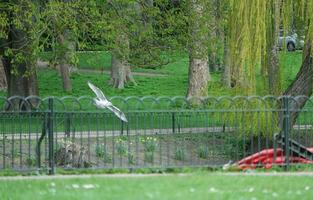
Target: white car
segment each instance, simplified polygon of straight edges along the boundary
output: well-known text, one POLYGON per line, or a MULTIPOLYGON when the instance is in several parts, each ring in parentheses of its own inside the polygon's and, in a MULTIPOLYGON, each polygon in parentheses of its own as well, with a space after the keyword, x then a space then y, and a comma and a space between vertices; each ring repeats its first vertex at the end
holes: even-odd
POLYGON ((295 32, 294 34, 286 36, 287 37, 281 36, 279 38, 279 48, 282 49, 285 47, 286 47, 288 51, 295 51, 297 49, 303 49, 304 45, 304 37, 299 38, 297 34, 295 32))

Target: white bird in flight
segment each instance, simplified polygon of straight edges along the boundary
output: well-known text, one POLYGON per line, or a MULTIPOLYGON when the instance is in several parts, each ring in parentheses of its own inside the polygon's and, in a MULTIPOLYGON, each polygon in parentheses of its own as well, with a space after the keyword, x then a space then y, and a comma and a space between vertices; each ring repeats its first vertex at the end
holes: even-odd
POLYGON ((125 114, 116 107, 109 101, 107 99, 104 95, 102 91, 91 83, 91 82, 88 81, 88 84, 92 91, 96 94, 97 98, 94 98, 94 102, 97 107, 100 108, 107 108, 113 112, 118 118, 125 122, 128 122, 125 116, 125 114))

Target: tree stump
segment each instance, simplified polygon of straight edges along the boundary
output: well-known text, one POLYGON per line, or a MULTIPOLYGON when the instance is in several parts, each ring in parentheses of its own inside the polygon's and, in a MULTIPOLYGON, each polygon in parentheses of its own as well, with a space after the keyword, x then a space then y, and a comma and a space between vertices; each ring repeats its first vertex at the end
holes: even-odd
POLYGON ((74 168, 83 168, 90 167, 91 164, 88 162, 87 153, 87 148, 84 147, 74 143, 70 141, 64 140, 66 141, 61 141, 59 145, 60 145, 57 149, 55 153, 55 162, 57 166, 67 167, 74 168))

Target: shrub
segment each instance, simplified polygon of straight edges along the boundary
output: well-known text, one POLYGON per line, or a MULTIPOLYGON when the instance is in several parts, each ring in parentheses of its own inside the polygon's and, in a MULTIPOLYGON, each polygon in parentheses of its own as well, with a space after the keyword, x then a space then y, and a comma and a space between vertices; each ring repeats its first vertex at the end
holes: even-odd
POLYGON ((76 168, 85 167, 89 167, 92 165, 91 164, 88 160, 87 152, 87 148, 83 146, 81 146, 75 143, 65 139, 66 140, 61 140, 57 146, 56 144, 55 155, 55 161, 57 166, 76 167, 76 168))
POLYGON ((154 157, 154 153, 152 152, 145 152, 144 154, 144 158, 145 162, 153 163, 154 157))
POLYGON ((128 153, 128 163, 131 164, 135 164, 135 157, 132 153, 128 153))
POLYGON ((36 164, 37 162, 35 157, 33 156, 29 156, 31 157, 27 157, 26 160, 26 164, 28 167, 32 167, 36 166, 36 164))
POLYGON ((203 159, 207 159, 209 155, 209 150, 207 146, 200 146, 198 149, 198 157, 203 159))
POLYGON ((108 163, 112 162, 112 156, 108 153, 107 148, 105 144, 99 144, 101 145, 97 145, 95 149, 96 155, 99 159, 100 158, 104 160, 104 162, 108 163))
POLYGON ((185 154, 185 150, 183 148, 179 147, 177 147, 175 151, 175 156, 173 157, 177 160, 181 161, 185 160, 186 156, 185 154))
POLYGON ((126 138, 121 137, 119 138, 118 138, 116 142, 116 146, 117 154, 120 156, 127 156, 128 152, 128 145, 126 140, 124 139, 126 138))
POLYGON ((144 151, 147 152, 154 152, 156 149, 158 145, 158 143, 157 138, 153 137, 148 137, 144 138, 141 138, 141 141, 144 146, 144 151))

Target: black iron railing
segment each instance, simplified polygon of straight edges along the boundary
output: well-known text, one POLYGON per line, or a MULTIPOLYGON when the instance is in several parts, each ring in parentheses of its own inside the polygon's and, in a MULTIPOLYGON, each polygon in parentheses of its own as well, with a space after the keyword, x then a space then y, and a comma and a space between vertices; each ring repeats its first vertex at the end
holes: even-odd
POLYGON ((135 97, 113 97, 109 100, 126 113, 129 123, 123 123, 107 110, 100 110, 94 107, 91 97, 65 97, 61 98, 51 97, 46 98, 32 97, 23 98, 19 97, 0 98, 0 161, 0 170, 6 169, 21 170, 47 170, 49 174, 54 174, 54 168, 99 168, 103 169, 126 168, 140 168, 151 167, 155 168, 195 166, 221 166, 230 161, 237 162, 243 158, 266 149, 275 148, 275 134, 281 135, 277 145, 283 149, 285 157, 285 166, 293 165, 289 158, 296 156, 305 157, 305 147, 313 147, 313 99, 307 98, 307 105, 303 108, 291 108, 289 102, 297 102, 297 99, 307 97, 279 97, 267 96, 265 97, 229 97, 189 99, 182 97, 162 97, 158 98, 148 97, 139 98, 135 97), (300 112, 299 116, 294 124, 288 120, 292 112, 300 112), (290 149, 300 148, 301 154, 290 149), (290 146, 298 143, 301 147, 290 146))

